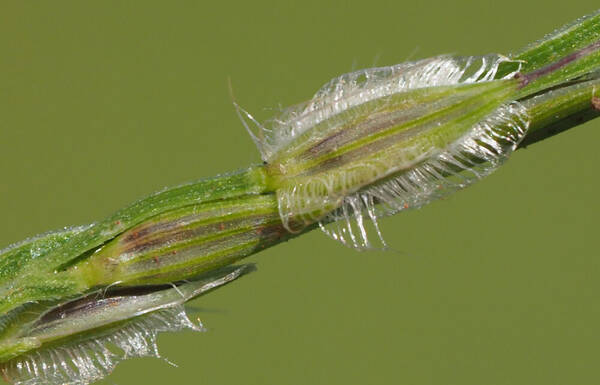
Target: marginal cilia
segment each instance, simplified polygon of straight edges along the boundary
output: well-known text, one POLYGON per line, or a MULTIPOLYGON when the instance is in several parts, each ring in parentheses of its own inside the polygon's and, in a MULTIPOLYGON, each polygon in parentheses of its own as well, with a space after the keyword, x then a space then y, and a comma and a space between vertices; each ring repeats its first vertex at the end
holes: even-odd
POLYGON ((599 68, 600 16, 597 12, 527 48, 532 53, 577 28, 587 28, 591 43, 572 44, 557 63, 538 63, 525 71, 526 62, 519 56, 490 55, 471 57, 442 56, 385 67, 367 69, 343 75, 324 85, 310 101, 288 109, 263 124, 235 104, 239 116, 260 151, 263 163, 240 171, 166 189, 141 200, 96 223, 45 234, 0 250, 0 370, 6 381, 17 384, 87 384, 107 376, 118 362, 135 356, 159 356, 155 336, 162 331, 203 330, 186 316, 184 303, 228 283, 253 270, 252 265, 234 265, 243 258, 318 227, 335 240, 359 250, 386 246, 378 221, 380 217, 421 206, 459 190, 490 174, 507 160, 527 133, 531 118, 521 100, 563 83, 584 79, 599 68), (572 65, 582 60, 590 64, 586 67, 572 65), (561 77, 551 78, 559 68, 561 77))

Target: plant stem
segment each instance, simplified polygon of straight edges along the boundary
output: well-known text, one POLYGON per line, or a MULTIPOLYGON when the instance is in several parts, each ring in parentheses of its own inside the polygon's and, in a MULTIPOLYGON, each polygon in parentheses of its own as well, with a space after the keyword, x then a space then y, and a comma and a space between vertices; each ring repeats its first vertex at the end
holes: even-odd
POLYGON ((528 133, 519 147, 524 147, 541 141, 573 127, 600 116, 600 112, 592 103, 596 91, 600 86, 600 79, 595 79, 551 91, 522 101, 529 113, 531 119, 528 133))

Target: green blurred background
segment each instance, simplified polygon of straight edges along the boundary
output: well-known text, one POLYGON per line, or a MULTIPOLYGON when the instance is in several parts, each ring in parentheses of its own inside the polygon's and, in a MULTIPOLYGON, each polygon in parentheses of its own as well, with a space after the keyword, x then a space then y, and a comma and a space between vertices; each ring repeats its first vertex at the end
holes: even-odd
MULTIPOLYGON (((147 357, 120 364, 104 384, 447 384, 599 384, 600 262, 597 251, 600 121, 593 121, 517 153, 506 166, 481 183, 423 209, 383 220, 384 236, 399 252, 355 252, 315 232, 252 257, 260 271, 191 303, 210 332, 161 335, 160 351, 180 368, 147 357)), ((543 2, 505 1, 354 1, 325 3, 320 1, 181 2, 90 2, 76 1, 16 2, 4 0, 0 8, 0 214, 0 245, 5 245, 47 230, 97 220, 132 201, 163 187, 243 167, 260 159, 234 112, 226 83, 230 76, 238 102, 261 119, 271 116, 274 109, 306 100, 328 79, 353 69, 391 64, 441 53, 478 54, 515 50, 559 26, 596 9, 598 1, 543 2)))

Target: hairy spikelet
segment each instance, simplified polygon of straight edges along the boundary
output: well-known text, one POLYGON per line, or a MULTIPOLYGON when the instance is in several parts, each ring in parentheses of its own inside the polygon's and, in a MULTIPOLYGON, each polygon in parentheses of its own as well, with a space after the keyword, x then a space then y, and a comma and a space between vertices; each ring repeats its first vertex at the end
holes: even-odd
POLYGON ((288 232, 298 232, 310 224, 340 221, 340 231, 326 231, 334 238, 355 246, 368 247, 369 243, 363 225, 363 215, 373 221, 384 212, 398 211, 391 197, 400 197, 402 204, 416 207, 467 185, 494 169, 512 150, 512 146, 522 138, 528 125, 523 108, 509 99, 518 87, 512 72, 496 80, 497 69, 505 62, 518 69, 519 64, 497 54, 477 57, 459 57, 443 56, 387 67, 362 70, 343 75, 326 84, 308 103, 292 108, 251 134, 274 176, 277 192, 279 214, 288 232), (507 141, 499 137, 501 126, 507 126, 507 141), (390 190, 393 183, 401 185, 394 194, 390 190), (377 210, 367 208, 381 204, 384 208, 377 210), (432 185, 441 186, 435 194, 432 185), (354 231, 349 223, 356 223, 354 231))
POLYGON ((118 363, 129 358, 149 356, 161 358, 156 343, 157 333, 178 331, 186 329, 201 331, 202 327, 191 322, 185 313, 182 304, 174 307, 158 311, 142 316, 116 328, 112 328, 84 338, 76 338, 60 345, 43 348, 27 353, 0 365, 0 370, 5 380, 16 385, 49 385, 64 384, 85 385, 99 380, 111 373, 118 363))
MULTIPOLYGON (((0 371, 7 382, 21 385, 88 384, 109 375, 118 363, 129 358, 147 356, 160 357, 156 343, 157 335, 162 332, 186 330, 203 331, 203 327, 190 321, 183 306, 186 301, 226 284, 253 270, 253 265, 242 265, 218 269, 198 280, 186 282, 171 288, 139 288, 128 291, 119 290, 111 294, 97 292, 48 309, 27 323, 7 340, 17 347, 31 345, 28 350, 14 358, 0 364, 0 371)), ((13 320, 18 326, 23 323, 17 316, 13 320)), ((32 304, 24 313, 36 310, 32 304)))

